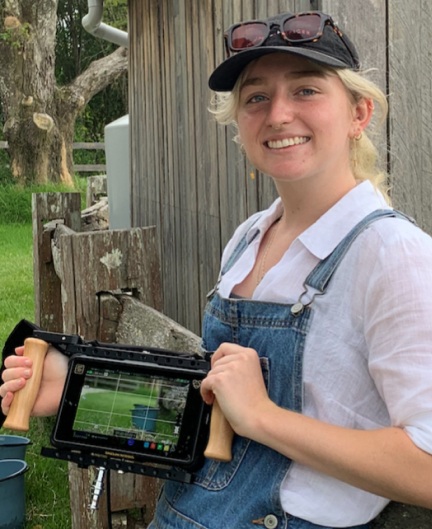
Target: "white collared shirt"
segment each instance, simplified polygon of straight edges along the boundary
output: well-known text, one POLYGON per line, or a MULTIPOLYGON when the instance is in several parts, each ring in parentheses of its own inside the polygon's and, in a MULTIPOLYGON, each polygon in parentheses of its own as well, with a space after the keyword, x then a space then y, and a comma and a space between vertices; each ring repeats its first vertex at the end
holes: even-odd
MULTIPOLYGON (((415 225, 402 219, 386 218, 374 222, 356 240, 338 268, 325 295, 316 297, 313 303, 313 320, 305 344, 303 373, 304 387, 304 414, 326 422, 356 429, 375 429, 391 425, 403 428, 418 447, 432 455, 432 239, 415 225)), ((383 197, 367 181, 360 184, 346 195, 293 242, 282 258, 265 276, 254 292, 252 299, 271 302, 296 303, 304 290, 303 281, 318 262, 328 256, 355 225, 372 211, 388 207, 383 197)), ((281 488, 281 501, 286 512, 317 524, 339 527, 361 524, 373 519, 389 501, 293 462, 281 488)), ((251 242, 241 257, 221 279, 218 289, 221 297, 229 297, 234 286, 244 280, 254 265, 260 242, 265 232, 283 212, 281 200, 277 199, 268 210, 257 215, 258 220, 249 230, 247 237, 251 242)), ((238 228, 222 255, 222 267, 244 233, 244 225, 238 228)))

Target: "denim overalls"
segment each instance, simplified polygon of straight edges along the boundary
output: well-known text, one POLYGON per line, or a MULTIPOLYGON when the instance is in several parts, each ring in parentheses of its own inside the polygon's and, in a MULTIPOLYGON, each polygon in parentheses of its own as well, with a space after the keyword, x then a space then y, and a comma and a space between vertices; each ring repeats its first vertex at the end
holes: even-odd
MULTIPOLYGON (((235 435, 233 445, 233 458, 231 462, 223 463, 207 460, 202 469, 197 472, 193 484, 166 482, 158 504, 155 518, 148 529, 251 529, 260 527, 270 529, 327 529, 291 516, 283 511, 280 502, 280 487, 291 463, 289 459, 269 448, 247 439, 235 435)), ((259 353, 264 377, 270 398, 281 407, 301 412, 303 394, 302 369, 303 353, 306 336, 312 320, 314 295, 323 295, 334 272, 357 235, 372 222, 383 217, 406 217, 392 210, 377 210, 357 224, 329 256, 318 264, 305 280, 308 302, 303 301, 304 295, 293 305, 255 301, 244 299, 222 299, 217 292, 217 285, 206 308, 203 324, 203 347, 208 351, 214 351, 223 342, 230 342, 253 348, 259 353)), ((225 274, 243 252, 248 244, 244 235, 221 272, 225 274)), ((367 524, 355 527, 368 529, 367 524)))

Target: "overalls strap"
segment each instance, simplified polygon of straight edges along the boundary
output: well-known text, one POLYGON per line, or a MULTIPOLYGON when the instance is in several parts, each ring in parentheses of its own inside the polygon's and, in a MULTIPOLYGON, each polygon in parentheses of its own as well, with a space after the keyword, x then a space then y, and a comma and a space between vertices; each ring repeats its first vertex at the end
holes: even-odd
POLYGON ((246 222, 246 226, 244 227, 244 231, 239 241, 229 256, 226 262, 222 268, 219 274, 217 281, 215 285, 206 295, 207 299, 211 298, 217 290, 220 283, 223 275, 231 269, 231 268, 243 253, 247 247, 255 238, 259 233, 258 229, 248 242, 247 235, 249 230, 259 219, 261 215, 257 215, 256 217, 246 222))
POLYGON ((252 221, 247 223, 247 224, 244 228, 244 232, 242 236, 233 251, 230 255, 221 272, 221 276, 231 269, 231 268, 243 253, 246 249, 249 244, 255 239, 259 232, 258 229, 248 242, 247 235, 249 231, 256 223, 259 219, 261 215, 257 215, 252 221))
POLYGON ((400 218, 415 223, 413 219, 402 213, 396 210, 386 209, 380 209, 374 211, 358 223, 338 245, 332 253, 326 258, 321 261, 307 277, 304 284, 317 290, 321 293, 324 293, 332 276, 354 241, 359 234, 370 226, 370 224, 382 218, 400 218))

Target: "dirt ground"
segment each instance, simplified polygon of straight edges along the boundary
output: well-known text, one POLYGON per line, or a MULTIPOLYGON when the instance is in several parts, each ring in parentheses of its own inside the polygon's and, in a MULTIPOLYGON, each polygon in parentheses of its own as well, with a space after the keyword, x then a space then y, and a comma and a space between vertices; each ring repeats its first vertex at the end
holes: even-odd
POLYGON ((432 529, 432 510, 429 510, 397 503, 391 503, 376 520, 373 524, 373 529, 432 529))

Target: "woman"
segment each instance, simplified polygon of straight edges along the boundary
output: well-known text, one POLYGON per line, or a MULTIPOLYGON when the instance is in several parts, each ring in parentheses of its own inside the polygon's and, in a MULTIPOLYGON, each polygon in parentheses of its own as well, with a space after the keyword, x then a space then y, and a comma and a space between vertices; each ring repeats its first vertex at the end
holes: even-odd
MULTIPOLYGON (((209 405, 216 400, 236 434, 231 463, 206 462, 191 485, 166 482, 151 528, 242 529, 261 525, 268 528, 366 527, 391 499, 432 508, 432 337, 432 240, 407 218, 389 208, 379 173, 375 168, 375 153, 365 131, 371 121, 375 101, 385 109, 385 99, 377 87, 361 77, 356 49, 328 15, 316 12, 295 15, 285 14, 262 22, 254 21, 230 27, 226 35, 228 58, 211 74, 210 88, 225 93, 215 111, 220 121, 236 123, 238 139, 250 161, 274 181, 280 199, 239 227, 223 253, 220 277, 207 305, 203 326, 203 347, 214 352, 211 371, 202 385, 202 396, 209 405)), ((31 374, 31 365, 25 366, 20 351, 8 363, 0 389, 3 413, 7 413, 14 394, 31 374)), ((59 398, 40 395, 33 413, 54 412, 59 398)))

